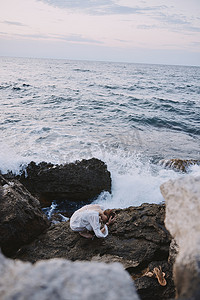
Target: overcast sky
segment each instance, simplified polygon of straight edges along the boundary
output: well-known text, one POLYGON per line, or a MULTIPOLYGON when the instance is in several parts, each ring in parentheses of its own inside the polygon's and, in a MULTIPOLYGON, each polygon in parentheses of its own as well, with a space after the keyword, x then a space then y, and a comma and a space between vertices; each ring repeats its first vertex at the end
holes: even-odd
POLYGON ((110 61, 119 61, 126 62, 194 65, 200 66, 200 0, 114 0, 16 0, 0 0, 0 56, 40 57, 110 61))

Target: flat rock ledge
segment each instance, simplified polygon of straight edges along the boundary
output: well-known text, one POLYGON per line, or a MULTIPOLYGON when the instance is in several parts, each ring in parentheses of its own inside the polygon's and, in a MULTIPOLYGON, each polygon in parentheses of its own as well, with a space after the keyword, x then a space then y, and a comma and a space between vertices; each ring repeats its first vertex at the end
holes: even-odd
POLYGON ((141 299, 149 300, 168 299, 173 298, 175 291, 172 276, 172 264, 168 263, 169 247, 172 238, 164 225, 165 205, 148 204, 144 204, 139 207, 132 207, 125 209, 116 209, 117 221, 109 227, 109 234, 107 238, 103 239, 94 238, 93 240, 89 240, 82 237, 77 233, 72 231, 69 226, 69 222, 64 222, 53 225, 45 233, 41 235, 32 243, 21 248, 13 257, 13 258, 34 263, 40 260, 55 258, 64 258, 73 261, 94 261, 107 263, 114 262, 121 263, 126 271, 130 274, 135 283, 135 285, 141 299), (163 272, 165 272, 166 286, 161 286, 156 278, 151 278, 145 275, 146 272, 151 271, 156 267, 161 267, 163 272))
POLYGON ((176 287, 176 298, 186 300, 200 300, 200 176, 194 177, 188 175, 182 178, 173 181, 171 180, 161 186, 161 190, 166 202, 166 217, 165 222, 166 226, 177 243, 179 250, 174 262, 174 279, 176 287))
POLYGON ((53 259, 46 261, 40 261, 33 265, 30 263, 26 263, 19 261, 15 261, 5 258, 0 252, 0 300, 20 300, 24 299, 35 300, 53 300, 57 299, 66 300, 100 300, 104 299, 115 300, 139 300, 132 279, 119 263, 109 264, 93 262, 73 262, 63 259, 53 259))

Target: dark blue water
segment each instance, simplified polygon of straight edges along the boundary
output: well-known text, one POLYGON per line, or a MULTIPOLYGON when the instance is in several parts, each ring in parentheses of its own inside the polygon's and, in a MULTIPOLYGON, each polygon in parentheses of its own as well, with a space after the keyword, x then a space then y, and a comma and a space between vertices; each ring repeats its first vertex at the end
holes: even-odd
POLYGON ((159 160, 165 158, 199 158, 200 154, 200 67, 192 67, 155 65, 77 61, 40 59, 6 58, 1 57, 0 65, 0 170, 5 173, 9 168, 17 172, 20 164, 28 163, 32 160, 39 162, 43 160, 55 163, 62 163, 95 156, 106 162, 113 178, 113 193, 108 201, 117 203, 121 206, 126 206, 133 203, 152 202, 157 202, 161 200, 159 189, 159 184, 165 180, 179 176, 175 172, 162 169, 158 164, 159 160))

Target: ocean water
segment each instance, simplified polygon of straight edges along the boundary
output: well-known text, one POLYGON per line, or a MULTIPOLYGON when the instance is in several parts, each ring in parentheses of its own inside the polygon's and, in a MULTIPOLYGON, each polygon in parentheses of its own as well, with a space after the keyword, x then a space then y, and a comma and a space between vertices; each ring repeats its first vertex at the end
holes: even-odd
MULTIPOLYGON (((104 161, 107 165, 112 177, 112 194, 102 193, 96 201, 102 203, 106 207, 127 207, 131 205, 139 205, 144 202, 153 203, 159 203, 163 201, 159 188, 160 184, 168 180, 187 175, 165 169, 158 163, 162 159, 176 158, 191 159, 200 159, 200 67, 195 67, 118 63, 59 60, 0 57, 0 171, 5 174, 8 169, 18 173, 20 166, 26 164, 33 160, 37 162, 45 161, 59 164, 87 158, 96 157, 104 161)), ((200 168, 194 165, 189 172, 195 175, 200 174, 200 168)))

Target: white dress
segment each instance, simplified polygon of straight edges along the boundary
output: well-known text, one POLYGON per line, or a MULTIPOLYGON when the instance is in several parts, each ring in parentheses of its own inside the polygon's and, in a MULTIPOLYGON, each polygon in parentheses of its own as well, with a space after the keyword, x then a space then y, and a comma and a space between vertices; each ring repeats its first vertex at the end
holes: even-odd
POLYGON ((87 205, 76 211, 72 216, 70 220, 70 226, 73 231, 79 231, 77 232, 86 231, 84 230, 92 231, 93 230, 95 234, 98 238, 105 238, 108 234, 108 229, 107 225, 104 225, 105 230, 103 234, 100 229, 101 225, 99 221, 99 212, 103 211, 103 207, 98 205, 96 205, 90 204, 92 205, 87 205))

